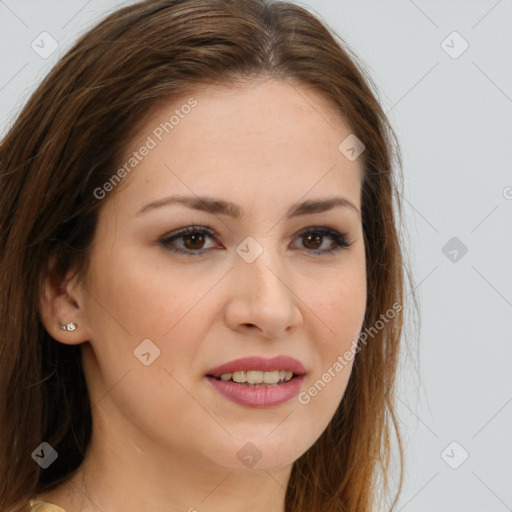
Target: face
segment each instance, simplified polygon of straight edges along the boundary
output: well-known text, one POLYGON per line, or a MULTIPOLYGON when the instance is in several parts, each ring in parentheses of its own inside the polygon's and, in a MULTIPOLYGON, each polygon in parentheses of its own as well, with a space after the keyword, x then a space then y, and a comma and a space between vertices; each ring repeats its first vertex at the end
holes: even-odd
POLYGON ((352 132, 323 97, 302 86, 269 79, 231 88, 211 87, 176 101, 160 104, 126 150, 127 175, 118 190, 109 190, 104 198, 92 252, 90 269, 81 289, 82 332, 88 334, 83 346, 84 364, 92 403, 102 402, 93 412, 109 418, 109 427, 145 446, 158 446, 162 453, 176 454, 193 463, 238 471, 286 467, 306 451, 324 431, 344 395, 353 361, 340 362, 340 357, 353 347, 363 323, 366 300, 365 254, 361 218, 361 158, 350 162, 337 147, 352 132), (272 379, 289 379, 290 371, 295 375, 288 383, 277 384, 272 379), (311 204, 338 198, 333 204, 311 204), (244 357, 252 360, 225 366, 244 357))

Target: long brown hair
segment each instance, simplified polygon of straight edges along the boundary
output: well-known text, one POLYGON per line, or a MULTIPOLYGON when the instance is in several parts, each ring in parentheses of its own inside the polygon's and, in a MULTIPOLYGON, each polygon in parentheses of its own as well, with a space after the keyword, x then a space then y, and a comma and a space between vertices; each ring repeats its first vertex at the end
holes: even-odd
POLYGON ((375 86, 347 44, 307 10, 288 2, 257 0, 151 0, 120 9, 82 36, 55 66, 23 108, 0 146, 0 429, 2 440, 0 459, 0 510, 21 511, 31 496, 57 486, 71 476, 81 463, 91 437, 91 408, 81 362, 80 347, 58 343, 45 331, 39 316, 39 298, 51 259, 56 262, 55 279, 75 268, 78 276, 85 275, 99 209, 102 203, 93 192, 111 178, 126 145, 157 101, 187 93, 192 87, 266 75, 295 81, 320 91, 345 118, 354 134, 365 144, 362 197, 362 216, 366 251, 368 294, 364 328, 377 330, 369 342, 360 343, 344 398, 326 430, 310 449, 294 463, 286 494, 287 512, 369 512, 377 501, 379 469, 386 488, 393 431, 398 439, 400 476, 393 507, 402 488, 403 454, 394 406, 394 390, 403 320, 404 285, 404 254, 396 221, 401 218, 400 153, 396 137, 378 101, 375 86), (60 453, 56 462, 43 471, 31 458, 31 453, 44 440, 60 453), (378 330, 373 326, 395 305, 395 315, 378 330))

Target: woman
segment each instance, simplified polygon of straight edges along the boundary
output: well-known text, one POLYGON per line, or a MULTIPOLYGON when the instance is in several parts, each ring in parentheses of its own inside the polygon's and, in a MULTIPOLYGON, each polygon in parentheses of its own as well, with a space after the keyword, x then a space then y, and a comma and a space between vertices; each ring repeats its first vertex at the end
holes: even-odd
POLYGON ((1 154, 1 268, 0 427, 5 448, 0 458, 0 510, 204 511, 233 510, 360 512, 373 510, 386 486, 392 427, 397 435, 401 463, 402 452, 393 403, 403 312, 403 263, 396 223, 400 213, 400 197, 393 171, 394 135, 366 77, 353 56, 311 13, 290 3, 259 0, 152 0, 121 8, 83 36, 61 60, 35 92, 2 142, 1 154))

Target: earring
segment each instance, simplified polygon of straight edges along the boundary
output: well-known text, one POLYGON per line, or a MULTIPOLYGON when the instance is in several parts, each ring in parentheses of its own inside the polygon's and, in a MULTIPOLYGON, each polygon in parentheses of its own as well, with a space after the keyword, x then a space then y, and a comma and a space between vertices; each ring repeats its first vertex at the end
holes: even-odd
POLYGON ((73 331, 77 328, 77 324, 73 322, 70 322, 70 323, 63 325, 60 326, 62 330, 69 331, 73 331))

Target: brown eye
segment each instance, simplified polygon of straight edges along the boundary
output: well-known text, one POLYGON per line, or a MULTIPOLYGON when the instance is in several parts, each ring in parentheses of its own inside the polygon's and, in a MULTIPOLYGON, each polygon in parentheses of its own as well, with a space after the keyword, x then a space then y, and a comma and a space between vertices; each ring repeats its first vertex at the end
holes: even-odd
POLYGON ((299 234, 299 238, 308 252, 315 256, 320 256, 332 253, 347 248, 350 244, 347 240, 347 236, 333 229, 324 227, 313 227, 299 234), (325 239, 331 239, 331 246, 323 249, 320 248, 324 243, 325 239))
POLYGON ((210 226, 205 227, 195 226, 189 226, 176 231, 158 242, 165 247, 165 248, 174 252, 190 255, 202 255, 208 250, 215 247, 205 247, 208 238, 217 241, 218 237, 210 226))
POLYGON ((196 233, 184 236, 183 235, 184 244, 186 248, 192 250, 196 250, 201 249, 205 242, 205 238, 203 233, 196 233))
MULTIPOLYGON (((220 243, 219 237, 213 229, 209 226, 188 226, 172 233, 159 241, 166 249, 178 253, 187 255, 200 256, 212 249, 219 249, 214 245, 209 247, 205 247, 208 238, 220 243)), ((350 246, 345 235, 333 229, 325 227, 311 227, 299 234, 297 239, 302 241, 302 249, 314 256, 321 256, 331 254, 350 246), (330 240, 330 247, 322 248, 326 240, 330 240)))
POLYGON ((303 239, 306 240, 305 245, 307 248, 315 250, 322 245, 321 244, 323 236, 321 235, 311 235, 307 234, 309 235, 303 235, 303 239))

